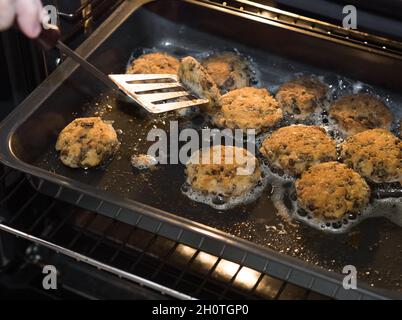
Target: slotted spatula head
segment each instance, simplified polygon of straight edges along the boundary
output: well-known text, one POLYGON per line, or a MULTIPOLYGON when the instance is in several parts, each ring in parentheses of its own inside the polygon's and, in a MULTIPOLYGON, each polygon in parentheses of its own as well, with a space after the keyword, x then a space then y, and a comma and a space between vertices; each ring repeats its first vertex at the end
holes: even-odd
POLYGON ((177 75, 171 74, 110 74, 109 77, 123 92, 151 113, 160 113, 188 107, 196 106, 208 103, 209 99, 195 99, 189 92, 184 89, 182 84, 179 83, 177 75), (178 101, 176 100, 184 97, 187 99, 178 101))

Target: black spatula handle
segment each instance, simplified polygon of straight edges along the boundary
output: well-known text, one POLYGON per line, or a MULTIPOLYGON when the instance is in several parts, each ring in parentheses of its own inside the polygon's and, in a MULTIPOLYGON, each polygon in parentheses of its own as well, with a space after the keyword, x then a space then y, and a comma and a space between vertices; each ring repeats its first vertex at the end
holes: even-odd
POLYGON ((60 38, 60 31, 58 27, 58 26, 51 24, 46 24, 42 29, 41 33, 37 39, 37 41, 44 49, 48 50, 53 48, 56 47, 57 43, 60 38))

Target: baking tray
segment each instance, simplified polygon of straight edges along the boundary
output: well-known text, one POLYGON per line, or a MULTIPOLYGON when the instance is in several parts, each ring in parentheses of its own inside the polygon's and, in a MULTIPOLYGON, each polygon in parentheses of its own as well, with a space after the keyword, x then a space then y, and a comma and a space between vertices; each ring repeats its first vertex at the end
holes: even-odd
MULTIPOLYGON (((163 166, 152 172, 139 173, 131 168, 129 158, 134 152, 145 152, 149 144, 144 142, 145 132, 154 127, 164 128, 176 116, 168 115, 151 116, 138 107, 119 100, 100 83, 68 59, 1 124, 1 162, 27 173, 33 185, 41 192, 175 240, 321 293, 340 299, 376 299, 401 297, 402 232, 399 227, 382 218, 365 220, 346 235, 329 235, 300 224, 291 227, 278 216, 267 191, 257 202, 224 212, 218 212, 205 205, 192 202, 179 191, 185 179, 182 165, 163 166), (70 169, 60 165, 54 147, 58 132, 75 117, 98 114, 115 121, 114 128, 122 130, 119 155, 105 168, 87 171, 70 169), (342 286, 342 270, 345 265, 355 265, 358 271, 358 289, 345 291, 342 286)), ((344 90, 353 90, 357 79, 366 82, 363 86, 387 98, 397 112, 402 98, 393 92, 401 87, 398 77, 402 68, 402 61, 395 52, 367 47, 347 40, 257 16, 222 6, 216 6, 208 1, 163 1, 126 1, 115 12, 77 51, 106 73, 124 72, 129 57, 145 50, 163 50, 178 56, 236 49, 250 58, 258 68, 258 85, 268 87, 272 92, 284 81, 301 72, 306 72, 324 76, 327 82, 340 85, 344 90)), ((181 127, 191 126, 193 121, 181 120, 181 127)))

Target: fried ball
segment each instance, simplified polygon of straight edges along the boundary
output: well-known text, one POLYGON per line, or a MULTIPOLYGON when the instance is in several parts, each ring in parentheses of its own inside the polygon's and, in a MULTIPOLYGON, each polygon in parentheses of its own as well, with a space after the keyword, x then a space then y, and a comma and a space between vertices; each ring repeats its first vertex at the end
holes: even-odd
POLYGON ((302 174, 301 178, 296 181, 296 189, 297 199, 299 206, 308 212, 310 212, 316 217, 324 219, 340 219, 348 213, 357 213, 365 208, 369 202, 370 194, 370 189, 365 180, 356 172, 349 168, 344 164, 336 162, 327 162, 314 165, 307 171, 302 174))
POLYGON ((250 72, 248 64, 238 55, 234 53, 230 52, 224 52, 224 53, 213 55, 204 60, 202 64, 207 71, 218 86, 221 92, 225 93, 232 90, 249 86, 251 81, 250 80, 250 72))
POLYGON ((181 60, 178 72, 179 78, 182 84, 193 93, 197 96, 201 98, 208 99, 209 103, 205 105, 205 110, 210 113, 214 113, 218 105, 220 96, 220 92, 217 85, 209 74, 201 64, 197 60, 192 57, 186 57, 181 60))
POLYGON ((378 128, 389 129, 394 117, 391 112, 383 102, 373 95, 367 94, 353 94, 351 95, 343 96, 334 102, 331 106, 329 112, 330 116, 337 122, 338 127, 348 135, 351 135, 370 129, 378 128))
POLYGON ((160 52, 145 54, 134 60, 128 68, 126 73, 133 74, 177 74, 180 63, 178 59, 165 53, 160 52))
POLYGON ((327 97, 328 87, 315 77, 302 76, 285 83, 281 86, 275 96, 279 104, 285 113, 293 115, 297 119, 303 120, 309 117, 313 113, 321 109, 323 103, 327 97))
POLYGON ((91 117, 87 118, 79 118, 74 120, 62 130, 58 137, 55 149, 60 152, 60 159, 63 164, 72 168, 79 168, 77 167, 87 168, 94 167, 103 164, 108 160, 112 158, 120 146, 116 132, 111 124, 104 121, 98 117, 91 117))
POLYGON ((223 146, 220 145, 209 148, 199 150, 192 155, 186 167, 187 177, 187 182, 191 185, 194 190, 205 192, 209 194, 237 197, 249 192, 257 183, 261 178, 261 170, 258 160, 249 152, 245 149, 231 146, 223 146))
POLYGON ((354 135, 348 138, 341 146, 341 155, 342 161, 361 175, 370 180, 376 183, 402 181, 402 141, 390 132, 384 129, 370 129, 354 135))
POLYGON ((271 96, 266 89, 262 89, 250 87, 243 88, 234 90, 222 96, 220 100, 220 109, 213 118, 213 122, 220 127, 226 127, 232 129, 255 129, 257 134, 267 128, 272 127, 278 123, 283 117, 283 112, 275 98, 271 96))
POLYGON ((281 128, 274 132, 264 140, 260 149, 261 153, 266 157, 271 165, 292 175, 299 175, 313 165, 322 162, 335 161, 337 157, 336 143, 328 136, 323 128, 316 126, 294 125, 281 128))

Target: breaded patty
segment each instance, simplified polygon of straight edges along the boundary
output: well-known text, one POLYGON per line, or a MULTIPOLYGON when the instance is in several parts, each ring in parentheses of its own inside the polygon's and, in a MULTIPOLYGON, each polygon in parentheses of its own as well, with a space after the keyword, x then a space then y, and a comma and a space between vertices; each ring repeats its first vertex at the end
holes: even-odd
POLYGON ((292 115, 297 119, 306 119, 313 113, 320 109, 327 96, 328 88, 327 86, 315 77, 306 76, 302 76, 285 83, 281 86, 275 96, 284 112, 292 115))
POLYGON ((145 54, 134 60, 131 64, 127 69, 127 73, 132 74, 177 74, 180 63, 178 59, 165 53, 160 52, 145 54))
POLYGON ((269 160, 270 165, 283 170, 292 175, 298 175, 308 169, 313 165, 322 162, 335 161, 337 158, 336 143, 328 136, 323 128, 316 126, 294 125, 281 128, 274 132, 264 140, 260 149, 261 153, 269 160))
POLYGON ((202 64, 207 71, 218 86, 222 94, 232 90, 248 86, 250 85, 250 72, 248 64, 238 55, 234 53, 230 52, 226 52, 214 55, 209 57, 202 62, 202 64))
POLYGON ((223 146, 219 145, 210 148, 199 150, 192 155, 186 167, 187 181, 192 187, 195 190, 217 195, 232 196, 236 197, 245 194, 253 188, 261 178, 261 170, 258 160, 249 152, 245 149, 231 146, 223 146), (214 156, 216 160, 213 162, 214 156))
POLYGON ((181 60, 178 72, 179 78, 183 85, 197 96, 205 99, 209 99, 209 102, 206 106, 206 111, 211 113, 215 112, 218 105, 220 96, 220 92, 216 83, 215 82, 206 70, 197 60, 192 57, 186 57, 181 60))
POLYGON ((60 152, 60 159, 63 164, 72 168, 79 168, 77 167, 87 168, 94 167, 103 164, 113 156, 120 146, 116 133, 112 125, 104 121, 98 117, 91 117, 87 118, 78 118, 73 121, 62 130, 58 137, 55 149, 60 152))
POLYGON ((317 217, 325 219, 337 219, 341 218, 348 213, 357 213, 366 207, 369 201, 370 195, 370 190, 365 180, 356 172, 349 168, 344 164, 336 162, 327 162, 314 165, 307 171, 302 174, 301 178, 296 181, 296 189, 297 199, 299 206, 317 217))
POLYGON ((356 171, 364 177, 376 183, 402 181, 402 141, 390 132, 384 129, 370 129, 354 135, 348 138, 341 146, 341 157, 344 163, 356 171))
POLYGON ((255 129, 257 133, 275 125, 279 121, 283 118, 283 112, 275 98, 271 96, 267 90, 257 88, 247 87, 245 88, 237 89, 223 95, 220 100, 220 109, 213 118, 213 122, 220 127, 226 127, 232 129, 255 129))
MULTIPOLYGON (((165 53, 161 52, 154 53, 145 54, 134 60, 128 68, 126 73, 133 74, 172 74, 177 75, 180 61, 176 58, 165 53)), ((190 108, 184 108, 173 111, 179 116, 184 117, 191 113, 190 112, 190 108)), ((180 97, 174 99, 168 102, 188 101, 190 99, 187 97, 180 97)), ((144 83, 151 82, 165 82, 165 80, 151 80, 147 81, 144 81, 144 83)), ((157 92, 170 92, 170 89, 162 89, 157 92)))
POLYGON ((378 128, 389 129, 392 121, 393 121, 393 116, 391 112, 383 102, 373 95, 367 94, 354 94, 350 95, 344 96, 334 102, 331 106, 329 112, 330 116, 337 122, 338 127, 348 135, 351 135, 370 129, 378 128))

